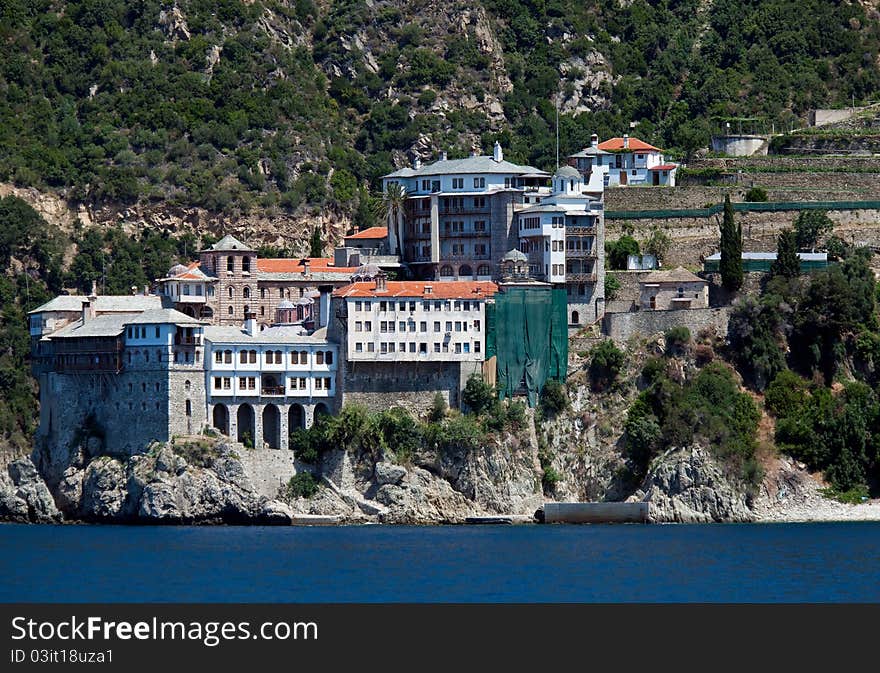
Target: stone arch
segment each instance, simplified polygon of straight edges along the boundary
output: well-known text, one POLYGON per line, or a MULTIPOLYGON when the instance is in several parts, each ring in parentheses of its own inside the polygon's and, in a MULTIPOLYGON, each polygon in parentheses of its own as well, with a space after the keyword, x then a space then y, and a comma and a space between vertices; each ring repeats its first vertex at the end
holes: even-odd
POLYGON ((453 267, 447 264, 442 266, 440 270, 440 277, 454 277, 454 272, 453 267))
POLYGON ((491 268, 487 265, 483 264, 478 267, 477 274, 479 276, 486 276, 491 275, 491 268))
POLYGON ((571 318, 571 324, 580 324, 580 319, 579 312, 577 311, 572 311, 571 318))
POLYGON ((315 405, 314 412, 314 422, 317 422, 320 417, 326 416, 330 416, 330 411, 327 405, 322 402, 320 402, 315 405))
POLYGON ((302 405, 295 403, 290 406, 288 413, 288 426, 290 433, 297 429, 301 429, 305 428, 306 422, 306 417, 305 410, 302 405))
POLYGON ((254 447, 255 429, 255 415, 253 407, 249 404, 245 403, 240 405, 237 414, 237 440, 247 446, 254 447))
POLYGON ((214 406, 212 413, 212 425, 223 435, 229 435, 229 411, 225 404, 218 404, 214 406))
POLYGON ((279 409, 275 404, 269 404, 264 407, 262 414, 263 440, 273 449, 277 449, 281 448, 281 421, 279 409))
POLYGON ((200 311, 200 317, 204 319, 212 319, 214 314, 213 309, 207 306, 203 306, 200 311))
POLYGON ((464 264, 459 269, 459 276, 465 277, 469 277, 473 275, 473 271, 471 266, 464 264))

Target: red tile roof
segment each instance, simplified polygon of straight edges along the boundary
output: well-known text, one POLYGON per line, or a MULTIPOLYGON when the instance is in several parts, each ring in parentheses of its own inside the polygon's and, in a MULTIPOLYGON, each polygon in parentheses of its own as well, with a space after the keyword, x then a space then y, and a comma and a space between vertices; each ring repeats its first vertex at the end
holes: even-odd
POLYGON ((678 168, 678 164, 663 164, 647 169, 657 171, 663 170, 672 170, 678 168))
MULTIPOLYGON (((262 272, 271 273, 301 273, 304 271, 303 260, 298 258, 267 258, 263 259, 257 258, 257 269, 262 272)), ((333 272, 353 274, 357 269, 356 267, 335 267, 332 258, 308 258, 310 263, 310 272, 333 272)))
POLYGON ((472 299, 490 297, 497 292, 498 286, 490 281, 387 281, 387 291, 377 293, 375 281, 354 283, 337 289, 333 293, 333 297, 361 297, 365 298, 406 297, 416 297, 422 299, 472 299), (426 287, 430 287, 432 291, 425 293, 426 287))
POLYGON ((345 239, 383 239, 388 237, 388 231, 387 227, 377 227, 371 227, 350 236, 345 236, 345 239))
MULTIPOLYGON (((617 151, 625 149, 623 137, 615 137, 598 144, 598 149, 606 151, 617 151)), ((660 152, 660 149, 642 141, 640 139, 631 137, 629 140, 629 145, 627 149, 633 151, 653 151, 660 152)))
POLYGON ((201 265, 200 261, 195 261, 186 265, 187 271, 173 277, 176 280, 195 280, 202 281, 209 280, 201 271, 197 271, 201 265), (191 273, 195 271, 198 273, 191 273))

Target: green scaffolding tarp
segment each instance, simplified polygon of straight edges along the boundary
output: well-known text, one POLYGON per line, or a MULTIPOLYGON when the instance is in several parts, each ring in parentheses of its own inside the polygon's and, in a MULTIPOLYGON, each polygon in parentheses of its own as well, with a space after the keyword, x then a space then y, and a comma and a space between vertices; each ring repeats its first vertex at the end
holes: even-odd
POLYGON ((539 394, 548 377, 563 381, 567 372, 568 347, 566 294, 564 289, 548 289, 512 288, 496 294, 494 307, 487 311, 487 357, 496 356, 497 385, 500 399, 511 396, 524 387, 530 406, 535 406, 539 394))
MULTIPOLYGON (((739 202, 732 204, 734 212, 774 212, 812 210, 880 210, 880 201, 816 201, 814 202, 739 202)), ((693 218, 709 217, 723 212, 723 204, 717 204, 707 208, 652 210, 635 210, 605 211, 605 220, 652 219, 693 218)))

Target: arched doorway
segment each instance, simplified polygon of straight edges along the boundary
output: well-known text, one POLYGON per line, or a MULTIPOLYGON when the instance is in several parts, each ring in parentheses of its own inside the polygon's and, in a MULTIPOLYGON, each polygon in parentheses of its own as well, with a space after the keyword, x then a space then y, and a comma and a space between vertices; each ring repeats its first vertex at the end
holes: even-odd
POLYGON ((226 405, 222 404, 218 404, 214 406, 212 414, 212 425, 222 434, 228 436, 229 434, 229 414, 226 405))
POLYGON ((577 311, 573 311, 571 315, 571 324, 580 324, 579 312, 577 311))
POLYGON ((288 426, 290 433, 297 429, 301 429, 305 427, 305 413, 301 404, 291 404, 289 411, 288 426))
POLYGON ((250 404, 241 404, 237 413, 237 440, 249 448, 254 448, 255 428, 255 416, 253 408, 250 404))
POLYGON ((330 415, 329 408, 323 403, 317 403, 314 410, 313 424, 318 423, 321 417, 328 416, 330 415))
POLYGON ((263 440, 273 449, 277 449, 281 448, 281 434, 280 413, 278 407, 273 404, 269 404, 264 407, 262 415, 263 433, 263 440))

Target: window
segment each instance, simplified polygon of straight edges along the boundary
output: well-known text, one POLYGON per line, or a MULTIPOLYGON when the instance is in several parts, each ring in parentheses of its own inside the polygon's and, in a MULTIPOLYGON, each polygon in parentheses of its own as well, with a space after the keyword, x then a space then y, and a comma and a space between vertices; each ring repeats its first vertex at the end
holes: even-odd
POLYGON ((440 351, 440 343, 438 342, 434 342, 434 351, 435 353, 439 353, 440 351))
POLYGON ((316 354, 316 364, 319 365, 323 365, 324 363, 324 352, 322 351, 317 351, 316 354))
POLYGON ((462 189, 464 185, 464 179, 462 178, 453 178, 452 181, 452 188, 455 189, 462 189))
POLYGON ((244 287, 243 292, 243 298, 248 299, 250 298, 250 290, 248 287, 244 287))
POLYGON ((474 320, 473 325, 474 332, 475 331, 480 331, 480 320, 474 320))
POLYGON ((127 332, 128 339, 129 338, 133 338, 133 330, 131 326, 129 326, 127 332))
POLYGON ((260 306, 260 316, 263 317, 265 316, 265 308, 264 306, 260 306))
POLYGON ((372 310, 371 305, 372 307, 372 302, 370 301, 365 301, 364 304, 364 310, 369 311, 371 311, 372 310))
POLYGON ((407 302, 403 301, 398 303, 398 310, 403 311, 405 311, 407 307, 407 302))
POLYGON ((230 316, 233 315, 233 308, 234 307, 230 306, 228 308, 228 313, 230 316))
POLYGON ((331 391, 331 378, 324 377, 326 378, 323 379, 324 383, 324 389, 329 391, 330 389, 331 391))
POLYGON ((254 364, 257 362, 257 352, 256 350, 252 350, 250 351, 249 352, 249 363, 254 364))
POLYGON ((419 353, 422 354, 427 354, 427 343, 422 341, 419 345, 419 353))
POLYGON ((223 353, 219 351, 215 351, 217 352, 214 352, 214 362, 217 364, 221 364, 223 361, 223 353))
POLYGON ((228 350, 224 351, 224 361, 227 365, 232 363, 232 352, 231 350, 228 350))
POLYGON ((361 342, 356 342, 355 347, 355 352, 359 353, 363 352, 363 343, 361 342))
POLYGON ((485 178, 483 177, 475 177, 473 180, 473 184, 474 188, 484 188, 485 186, 485 178))
POLYGON ((455 324, 455 331, 458 332, 462 331, 462 325, 461 321, 456 321, 455 324))
POLYGON ((382 342, 380 346, 380 353, 385 354, 387 354, 388 350, 388 345, 386 342, 382 342))
POLYGON ((379 311, 382 312, 387 310, 387 302, 385 301, 380 301, 379 306, 379 311))
POLYGON ((233 272, 234 270, 234 259, 232 256, 228 256, 226 260, 226 264, 227 272, 233 272))
POLYGON ((234 289, 231 287, 229 287, 228 290, 228 297, 231 299, 233 299, 234 295, 234 289))
POLYGON ((278 290, 279 298, 283 298, 284 296, 284 292, 283 288, 279 288, 278 290))
POLYGON ((323 389, 323 380, 320 378, 316 378, 315 381, 314 386, 315 390, 319 390, 323 389))
POLYGON ((434 310, 436 311, 440 311, 442 308, 442 302, 440 301, 435 301, 434 306, 434 310))
POLYGON ((463 345, 463 352, 465 353, 469 353, 470 351, 470 344, 467 342, 466 341, 463 345))
POLYGON ((298 379, 298 388, 301 390, 305 390, 307 387, 307 379, 303 377, 299 378, 298 379))
POLYGON ((245 274, 250 272, 250 258, 246 256, 242 258, 242 270, 245 274))
POLYGON ((157 326, 155 328, 155 338, 160 338, 160 328, 161 327, 157 326))
POLYGON ((457 300, 454 303, 454 310, 459 311, 461 310, 461 302, 457 300))
MULTIPOLYGON (((407 351, 407 347, 405 342, 400 342, 399 347, 399 349, 401 353, 405 353, 407 351)), ((393 353, 394 347, 393 343, 391 349, 393 353)))
POLYGON ((300 351, 300 364, 308 364, 308 352, 306 351, 300 351))
POLYGON ((364 326, 365 324, 365 331, 371 331, 372 329, 372 325, 371 321, 365 321, 364 326))
POLYGON ((462 310, 466 311, 470 311, 471 310, 470 306, 470 302, 466 301, 464 303, 463 301, 463 306, 462 310))
POLYGON ((367 348, 368 352, 372 352, 371 353, 375 351, 375 345, 372 341, 367 344, 367 348))
POLYGON ((333 364, 333 351, 329 351, 325 353, 325 362, 328 366, 329 365, 333 364))
POLYGON ((479 341, 475 341, 474 344, 474 353, 480 353, 481 351, 481 346, 479 341))
POLYGON ((439 321, 435 321, 434 324, 434 332, 440 332, 441 330, 441 324, 439 321))
POLYGON ((265 299, 266 295, 266 289, 264 288, 260 288, 260 297, 261 299, 265 299))
POLYGON ((430 306, 431 306, 429 301, 426 301, 422 302, 422 310, 426 312, 430 312, 430 306))
POLYGON ((456 354, 460 354, 462 352, 461 349, 461 343, 455 343, 455 352, 456 354))
POLYGON ((362 309, 362 305, 363 305, 361 301, 356 301, 355 304, 355 311, 361 311, 362 309))
POLYGON ((416 302, 414 301, 410 301, 409 304, 409 310, 410 312, 414 312, 416 309, 416 302))
POLYGON ((231 377, 224 377, 223 380, 223 389, 226 390, 231 390, 231 377))
POLYGON ((363 329, 363 323, 360 321, 356 321, 355 324, 355 331, 360 333, 363 329))
POLYGON ((220 390, 222 386, 222 381, 221 377, 214 377, 213 380, 213 386, 215 390, 220 390))
POLYGON ((411 342, 410 344, 409 342, 409 351, 410 353, 414 353, 416 350, 416 344, 415 342, 411 342))
POLYGON ((445 331, 448 332, 452 332, 452 321, 446 321, 446 327, 445 331))
POLYGON ((380 324, 380 331, 381 333, 385 333, 388 331, 387 326, 387 321, 381 321, 380 324))
POLYGON ((423 321, 422 320, 419 324, 420 329, 418 330, 423 333, 427 331, 427 322, 423 321))
POLYGON ((402 332, 406 332, 406 322, 404 321, 399 321, 398 325, 399 327, 399 331, 402 332))
POLYGON ((241 364, 246 364, 247 360, 247 351, 240 351, 239 356, 240 354, 240 358, 239 360, 241 364))
POLYGON ((447 301, 444 301, 443 304, 443 309, 446 311, 450 311, 451 309, 451 302, 447 301))

